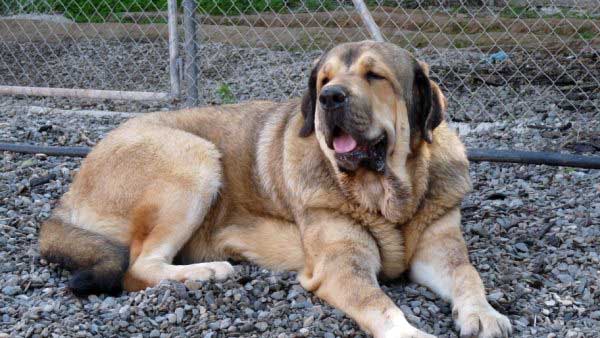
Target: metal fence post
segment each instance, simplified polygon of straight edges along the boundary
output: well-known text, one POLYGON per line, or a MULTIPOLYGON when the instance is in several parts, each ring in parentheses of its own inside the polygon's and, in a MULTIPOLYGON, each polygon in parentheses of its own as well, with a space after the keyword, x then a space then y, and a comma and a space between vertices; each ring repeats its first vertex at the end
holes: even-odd
POLYGON ((197 44, 197 27, 196 16, 197 4, 196 0, 183 0, 184 16, 185 51, 186 51, 186 67, 185 75, 187 88, 186 107, 199 106, 198 85, 198 67, 197 44))
POLYGON ((177 18, 177 0, 168 0, 168 19, 169 41, 169 69, 170 75, 171 95, 173 99, 179 98, 180 94, 180 79, 178 63, 179 54, 179 40, 177 28, 178 19, 177 18))

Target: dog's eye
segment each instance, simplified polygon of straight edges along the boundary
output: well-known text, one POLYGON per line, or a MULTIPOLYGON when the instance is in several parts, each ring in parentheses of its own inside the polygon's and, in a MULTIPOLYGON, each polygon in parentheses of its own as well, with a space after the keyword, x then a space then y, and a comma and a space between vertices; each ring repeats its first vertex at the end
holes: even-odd
POLYGON ((322 87, 326 85, 329 81, 329 79, 327 78, 323 78, 321 85, 322 87))
POLYGON ((368 81, 375 80, 383 80, 386 78, 378 74, 371 71, 369 71, 366 75, 366 77, 368 81))

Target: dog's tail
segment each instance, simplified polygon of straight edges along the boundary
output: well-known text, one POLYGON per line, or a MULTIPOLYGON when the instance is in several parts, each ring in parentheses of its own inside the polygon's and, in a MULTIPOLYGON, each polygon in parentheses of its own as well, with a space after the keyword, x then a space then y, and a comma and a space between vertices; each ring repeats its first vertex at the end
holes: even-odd
POLYGON ((73 271, 69 286, 73 293, 78 296, 83 296, 94 293, 105 293, 113 295, 120 293, 123 288, 123 279, 129 264, 129 248, 106 237, 74 226, 64 222, 57 217, 52 217, 41 225, 40 236, 40 251, 43 258, 50 262, 58 264, 73 271))

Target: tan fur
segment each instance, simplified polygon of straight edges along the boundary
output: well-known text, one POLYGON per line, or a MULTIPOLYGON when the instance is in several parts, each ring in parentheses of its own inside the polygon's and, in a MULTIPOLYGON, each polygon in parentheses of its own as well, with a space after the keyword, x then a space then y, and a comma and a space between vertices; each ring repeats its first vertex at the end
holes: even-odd
MULTIPOLYGON (((70 190, 62 199, 51 220, 42 226, 41 251, 47 257, 70 257, 68 249, 85 254, 73 268, 92 267, 102 263, 117 271, 118 262, 109 260, 104 264, 94 257, 114 245, 129 247, 129 266, 123 278, 126 290, 136 290, 157 284, 161 279, 196 279, 225 278, 234 272, 226 259, 244 259, 269 268, 298 271, 301 284, 355 319, 362 328, 378 337, 428 337, 410 325, 396 306, 378 286, 377 276, 396 278, 413 264, 449 275, 455 286, 445 295, 453 301, 460 317, 462 308, 487 309, 481 281, 469 263, 458 227, 460 219, 456 211, 464 195, 470 188, 467 159, 461 142, 443 121, 433 132, 433 143, 427 144, 409 125, 409 104, 406 97, 413 78, 407 75, 416 63, 409 54, 382 44, 364 42, 340 46, 329 53, 318 75, 317 92, 326 84, 344 84, 367 97, 373 114, 367 134, 384 130, 390 135, 386 173, 380 174, 361 168, 350 174, 340 171, 323 137, 323 122, 318 113, 315 119, 315 136, 299 137, 304 120, 297 99, 286 103, 256 102, 225 106, 156 113, 128 121, 101 141, 85 160, 70 190), (68 226, 72 235, 81 239, 68 245, 59 243, 68 226), (374 83, 364 79, 368 71, 377 71, 387 79, 374 83), (357 50, 350 66, 345 64, 343 53, 352 47, 357 50), (448 218, 446 227, 436 224, 448 218), (173 265, 173 260, 188 265, 173 265)), ((473 328, 471 310, 459 324, 481 336, 496 337, 491 317, 477 317, 485 322, 479 331, 473 328)), ((440 99, 445 102, 437 85, 431 84, 440 99)))

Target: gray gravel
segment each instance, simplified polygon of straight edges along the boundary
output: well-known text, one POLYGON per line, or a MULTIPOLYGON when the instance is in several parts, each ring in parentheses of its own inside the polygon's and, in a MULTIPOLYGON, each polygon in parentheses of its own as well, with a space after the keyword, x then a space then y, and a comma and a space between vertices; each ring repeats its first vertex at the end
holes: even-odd
MULTIPOLYGON (((0 336, 128 336, 161 337, 191 336, 210 337, 240 336, 247 337, 345 337, 364 336, 353 322, 341 313, 302 290, 293 273, 274 273, 246 264, 237 265, 238 275, 222 283, 188 281, 184 283, 166 282, 156 287, 118 297, 94 296, 82 299, 75 298, 65 288, 69 273, 40 260, 36 244, 39 225, 68 186, 81 161, 77 159, 2 153, 0 164, 0 336)), ((482 275, 492 305, 510 317, 517 337, 597 337, 600 330, 600 279, 600 171, 505 164, 475 163, 470 166, 474 190, 463 203, 463 226, 473 262, 482 275)), ((571 112, 563 106, 552 88, 540 86, 527 89, 514 86, 460 87, 458 80, 451 80, 455 94, 450 101, 473 110, 454 108, 451 114, 467 145, 473 147, 562 150, 600 156, 598 110, 571 112), (491 118, 469 117, 467 112, 489 106, 491 118), (500 97, 508 109, 494 108, 500 97)), ((124 103, 40 99, 26 100, 3 97, 0 101, 0 142, 22 142, 53 145, 93 145, 109 131, 125 120, 125 116, 97 116, 57 113, 34 113, 19 106, 34 104, 63 108, 141 111, 170 108, 166 105, 128 106, 124 103)), ((260 97, 282 98, 280 91, 294 95, 301 91, 297 82, 303 82, 311 61, 302 54, 235 49, 242 56, 218 59, 214 66, 232 67, 226 81, 238 100, 260 97), (242 72, 248 76, 234 76, 242 72)), ((449 306, 425 288, 403 279, 384 286, 414 325, 442 337, 456 337, 449 306)), ((208 102, 220 102, 216 91, 222 80, 214 73, 203 95, 208 102)), ((444 71, 443 62, 430 57, 434 70, 444 71)), ((479 57, 464 52, 463 64, 479 57)), ((208 46, 224 53, 231 51, 223 46, 208 46)), ((582 102, 583 106, 599 99, 595 96, 582 102)))

